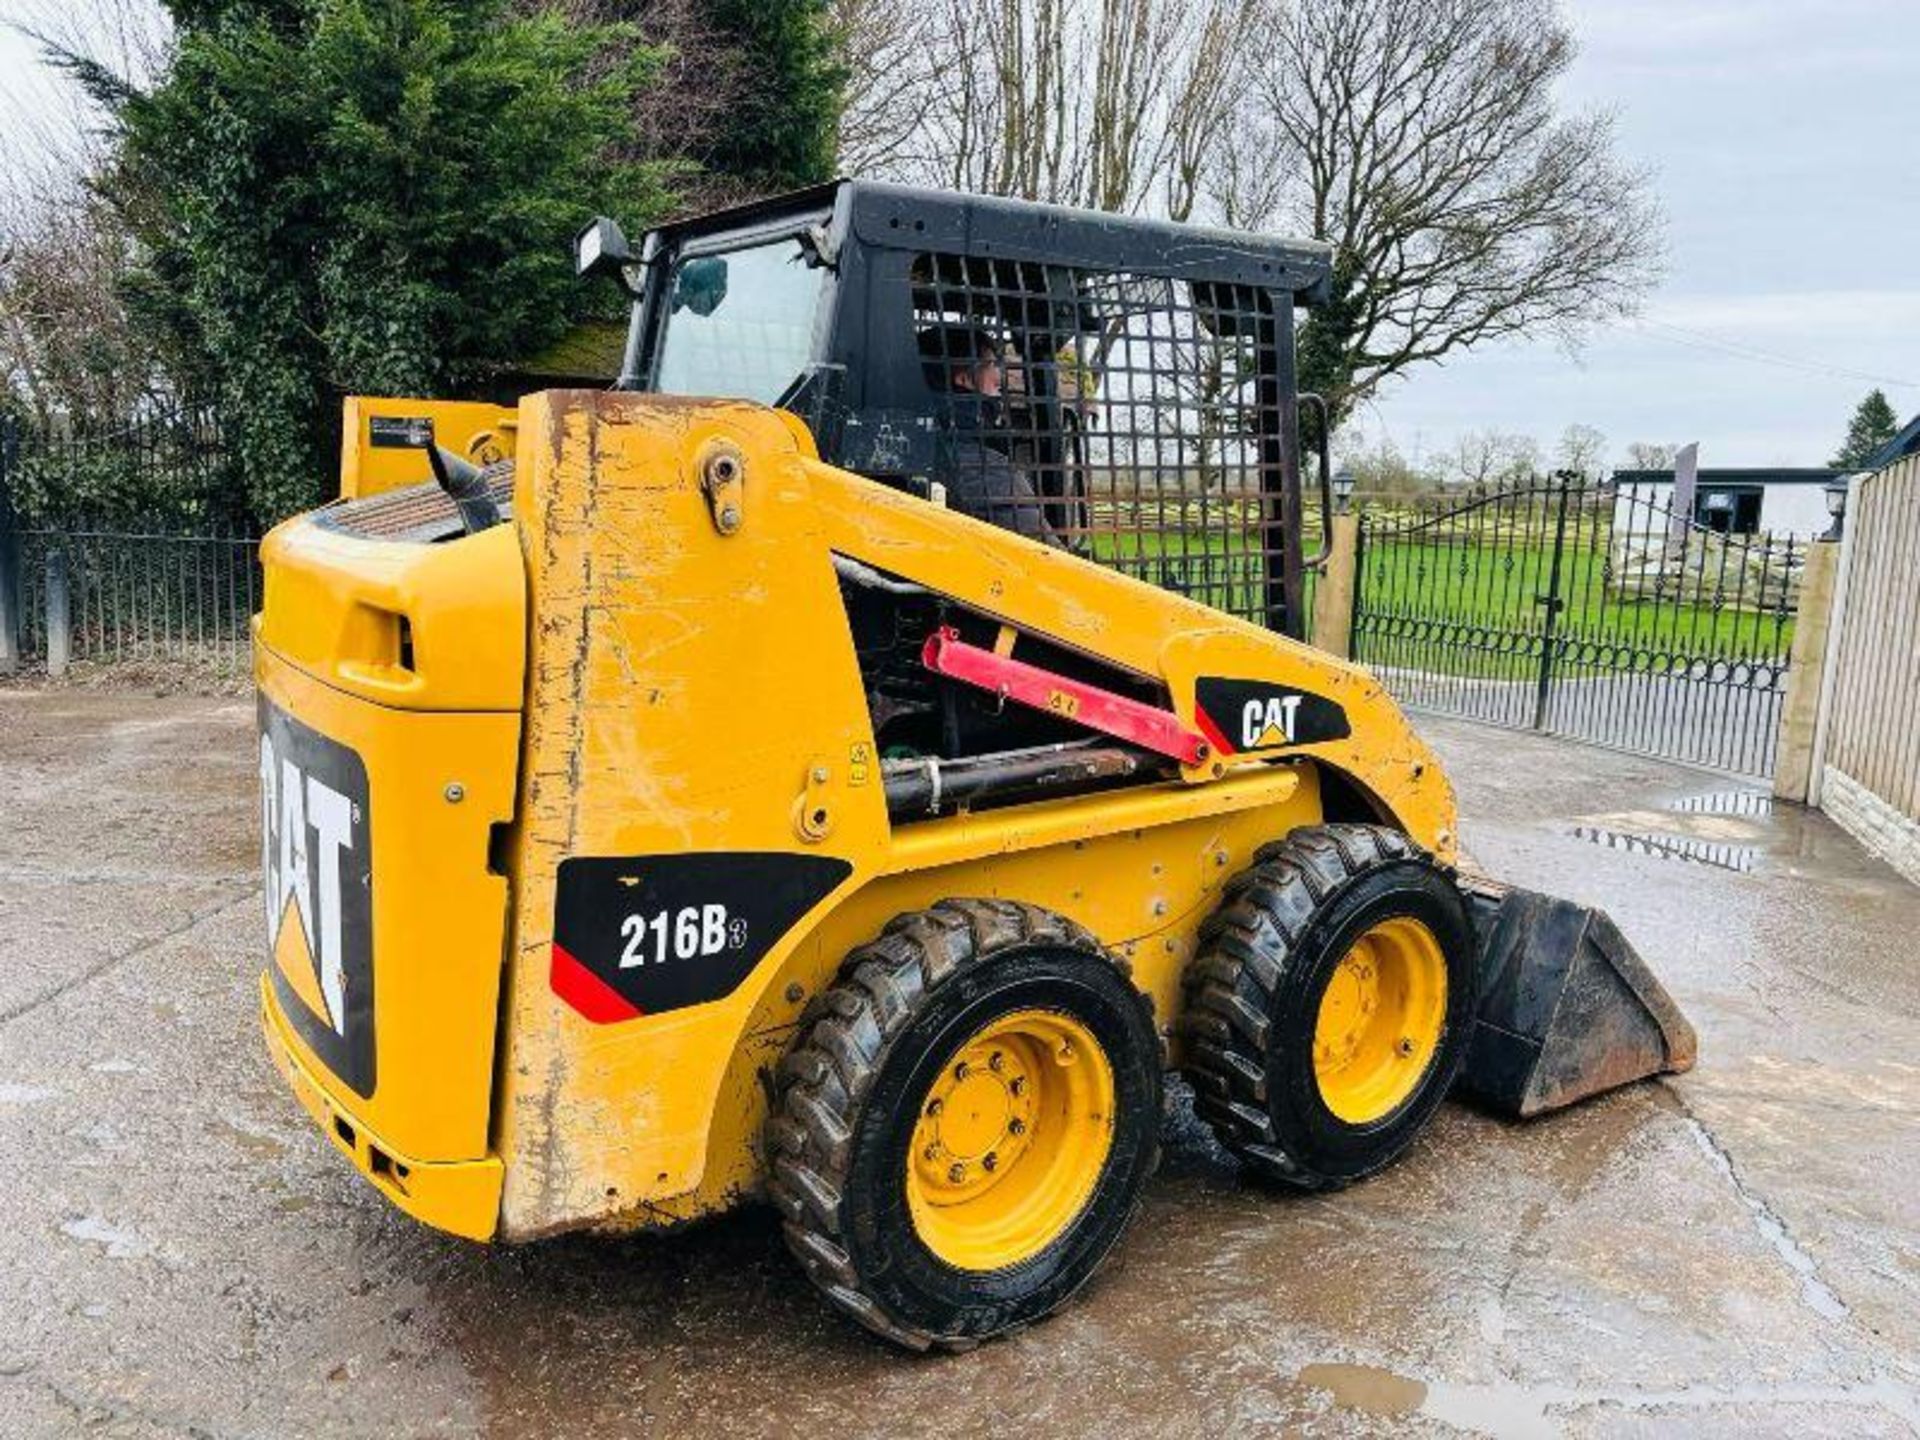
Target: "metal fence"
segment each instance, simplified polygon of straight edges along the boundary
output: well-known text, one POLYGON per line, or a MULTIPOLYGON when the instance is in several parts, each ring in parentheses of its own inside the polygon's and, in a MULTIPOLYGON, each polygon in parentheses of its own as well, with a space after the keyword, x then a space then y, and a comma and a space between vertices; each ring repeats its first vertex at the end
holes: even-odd
POLYGON ((256 535, 222 517, 227 456, 213 407, 197 405, 140 417, 116 430, 31 429, 14 420, 0 426, 0 664, 32 666, 59 675, 72 663, 128 664, 146 662, 186 664, 218 673, 244 673, 249 661, 250 619, 261 595, 256 535))
POLYGON ((70 663, 182 662, 225 672, 243 672, 250 661, 250 616, 256 611, 261 590, 256 538, 247 535, 28 530, 17 535, 20 658, 62 675, 70 663))
POLYGON ((1742 774, 1766 777, 1772 769, 1806 542, 1792 537, 1730 534, 1704 527, 1648 494, 1561 477, 1361 515, 1353 630, 1354 655, 1375 669, 1403 702, 1509 726, 1542 730, 1742 774))

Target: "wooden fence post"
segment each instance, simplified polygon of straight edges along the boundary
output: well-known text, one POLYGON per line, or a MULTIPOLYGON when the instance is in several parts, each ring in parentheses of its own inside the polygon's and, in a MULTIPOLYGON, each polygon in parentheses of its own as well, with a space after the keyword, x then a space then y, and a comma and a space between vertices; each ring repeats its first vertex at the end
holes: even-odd
POLYGON ((45 615, 46 650, 46 669, 49 677, 58 678, 64 675, 69 664, 71 649, 70 605, 67 558, 64 550, 57 545, 47 552, 46 562, 45 615))
POLYGON ((1824 675, 1828 661, 1830 632, 1835 596, 1835 580, 1841 545, 1817 541, 1808 547, 1790 656, 1786 691, 1780 712, 1773 791, 1775 798, 1805 804, 1809 796, 1824 675))
POLYGON ((1349 512, 1333 516, 1328 563, 1316 588, 1311 639, 1316 647, 1342 658, 1350 657, 1356 572, 1356 563, 1359 517, 1349 512))

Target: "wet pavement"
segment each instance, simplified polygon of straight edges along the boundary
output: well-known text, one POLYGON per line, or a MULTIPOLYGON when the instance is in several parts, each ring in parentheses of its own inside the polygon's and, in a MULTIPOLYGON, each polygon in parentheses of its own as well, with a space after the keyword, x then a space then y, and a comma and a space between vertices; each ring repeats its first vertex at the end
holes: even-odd
POLYGON ((259 933, 250 701, 0 689, 0 1363, 0 1434, 227 1435, 983 1434, 1367 1433, 1900 1435, 1920 1430, 1920 896, 1825 821, 1697 771, 1458 722, 1424 720, 1462 792, 1465 842, 1491 873, 1607 906, 1666 980, 1701 1032, 1700 1069, 1522 1126, 1449 1105, 1402 1166, 1333 1197, 1284 1197, 1245 1183, 1181 1106, 1169 1121, 1167 1160, 1119 1257, 1069 1309, 1040 1328, 965 1356, 910 1360, 833 1317, 795 1272, 767 1213, 752 1210, 672 1237, 489 1250, 430 1233, 391 1210, 340 1161, 281 1090, 254 1029, 259 933))

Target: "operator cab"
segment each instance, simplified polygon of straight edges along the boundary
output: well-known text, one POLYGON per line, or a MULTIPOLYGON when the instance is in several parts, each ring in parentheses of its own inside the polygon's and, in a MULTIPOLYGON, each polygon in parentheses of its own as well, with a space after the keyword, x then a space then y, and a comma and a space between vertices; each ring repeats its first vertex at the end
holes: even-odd
POLYGON ((617 276, 635 299, 618 389, 750 399, 792 411, 808 423, 824 460, 867 477, 977 513, 980 502, 999 507, 989 518, 1264 625, 1298 635, 1303 627, 1299 427, 1293 337, 1297 310, 1325 299, 1331 276, 1327 246, 1052 206, 864 181, 847 180, 656 229, 633 251, 611 220, 597 220, 579 236, 578 269, 617 276), (986 359, 997 395, 966 381, 967 367, 986 359), (1001 518, 1021 506, 1038 512, 1031 524, 1001 518))

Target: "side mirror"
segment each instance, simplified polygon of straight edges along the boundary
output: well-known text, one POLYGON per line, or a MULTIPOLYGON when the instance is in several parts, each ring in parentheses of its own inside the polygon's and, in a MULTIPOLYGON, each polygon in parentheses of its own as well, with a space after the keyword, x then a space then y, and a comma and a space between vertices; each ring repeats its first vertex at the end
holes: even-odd
POLYGON ((675 312, 686 310, 704 318, 713 314, 727 297, 729 263, 723 255, 685 260, 677 269, 670 308, 675 312))
POLYGON ((611 275, 624 281, 624 270, 639 261, 618 224, 610 218, 602 216, 595 218, 577 235, 574 246, 575 269, 578 276, 611 275))

